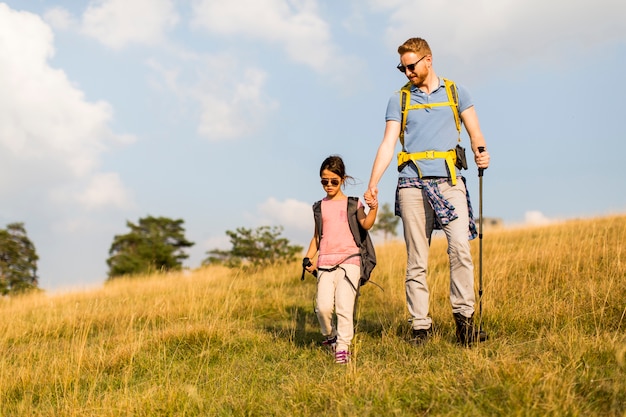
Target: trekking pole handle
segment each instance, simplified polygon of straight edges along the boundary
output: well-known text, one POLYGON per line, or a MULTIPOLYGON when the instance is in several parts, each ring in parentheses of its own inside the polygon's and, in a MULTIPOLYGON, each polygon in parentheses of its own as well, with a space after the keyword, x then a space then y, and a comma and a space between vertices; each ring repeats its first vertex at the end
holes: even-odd
MULTIPOLYGON (((478 176, 481 177, 483 176, 483 171, 484 173, 485 168, 479 168, 478 171, 478 176)), ((479 153, 481 153, 485 151, 485 147, 483 146, 479 146, 478 149, 479 153)))
MULTIPOLYGON (((303 258, 302 266, 303 268, 301 279, 302 282, 305 279, 306 267, 311 266, 312 264, 309 258, 303 258)), ((315 273, 314 275, 316 275, 315 273)))

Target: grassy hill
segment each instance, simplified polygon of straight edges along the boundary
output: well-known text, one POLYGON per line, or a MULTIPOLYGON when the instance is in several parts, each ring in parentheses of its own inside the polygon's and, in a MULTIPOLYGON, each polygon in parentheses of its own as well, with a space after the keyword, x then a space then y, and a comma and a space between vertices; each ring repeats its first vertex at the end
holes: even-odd
MULTIPOLYGON (((488 231, 483 238, 484 326, 491 340, 471 349, 463 348, 455 344, 454 327, 448 297, 448 264, 444 239, 433 240, 430 265, 431 311, 436 327, 435 336, 419 349, 406 343, 409 332, 404 294, 405 251, 402 242, 391 242, 377 248, 379 264, 371 278, 385 290, 369 284, 362 288, 352 362, 347 366, 335 365, 331 356, 317 345, 322 340, 313 310, 315 284, 311 274, 301 283, 299 262, 255 272, 211 267, 184 274, 150 276, 114 282, 94 291, 56 295, 38 295, 0 300, 0 416, 414 416, 418 415, 469 416, 626 416, 626 216, 578 220, 532 229, 488 231)), ((478 272, 478 239, 472 242, 478 272)))

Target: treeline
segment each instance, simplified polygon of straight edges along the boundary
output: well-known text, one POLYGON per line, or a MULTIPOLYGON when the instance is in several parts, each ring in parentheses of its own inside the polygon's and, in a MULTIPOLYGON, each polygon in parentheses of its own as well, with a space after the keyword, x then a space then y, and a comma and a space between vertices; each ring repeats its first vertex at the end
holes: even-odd
MULTIPOLYGON (((195 244, 185 237, 184 220, 148 216, 139 219, 137 223, 127 221, 128 233, 114 236, 106 262, 108 266, 108 280, 123 277, 175 271, 183 269, 183 261, 190 256, 184 251, 195 244)), ((202 265, 220 264, 229 267, 261 267, 287 261, 291 261, 302 253, 303 247, 291 244, 288 239, 281 236, 283 230, 282 226, 262 226, 255 229, 238 228, 234 231, 226 231, 232 246, 230 250, 213 249, 206 252, 207 257, 202 261, 202 265)), ((39 258, 34 245, 28 237, 23 223, 11 223, 4 229, 0 229, 0 295, 8 295, 22 293, 38 289, 37 262, 39 258)), ((383 233, 386 239, 390 233, 395 236, 399 218, 395 217, 391 211, 389 205, 385 203, 373 231, 383 233)))

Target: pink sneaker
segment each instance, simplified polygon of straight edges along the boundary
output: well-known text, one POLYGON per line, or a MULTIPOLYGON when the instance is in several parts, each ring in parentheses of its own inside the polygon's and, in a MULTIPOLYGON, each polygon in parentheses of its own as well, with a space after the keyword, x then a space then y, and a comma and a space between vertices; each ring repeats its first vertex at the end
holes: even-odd
POLYGON ((342 350, 343 351, 339 351, 335 352, 335 363, 340 364, 345 364, 349 363, 350 359, 350 354, 348 351, 342 350))

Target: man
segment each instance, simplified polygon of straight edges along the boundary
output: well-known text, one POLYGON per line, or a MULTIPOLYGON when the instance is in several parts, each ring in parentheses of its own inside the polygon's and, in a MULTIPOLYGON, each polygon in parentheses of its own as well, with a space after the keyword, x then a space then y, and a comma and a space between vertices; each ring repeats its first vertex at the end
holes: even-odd
POLYGON ((461 155, 454 150, 460 139, 460 122, 464 125, 470 139, 476 165, 484 170, 488 167, 490 158, 470 95, 462 86, 446 84, 445 80, 437 76, 432 66, 433 60, 428 42, 420 38, 411 38, 399 47, 400 63, 397 68, 410 80, 404 88, 393 95, 388 102, 384 135, 377 152, 365 198, 366 202, 377 197, 378 191, 377 185, 393 157, 396 141, 400 138, 403 148, 398 157, 399 178, 396 193, 396 214, 402 218, 407 251, 407 266, 405 286, 408 311, 412 317, 412 342, 418 345, 426 341, 432 331, 432 320, 429 314, 429 292, 426 278, 429 247, 432 233, 435 228, 441 228, 447 237, 450 266, 450 299, 457 328, 457 342, 467 346, 478 340, 486 340, 486 334, 478 331, 473 319, 475 301, 473 264, 470 252, 469 238, 475 237, 474 218, 470 219, 471 210, 464 180, 458 173, 461 155))

